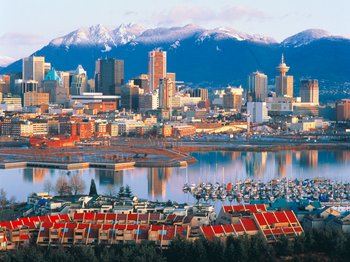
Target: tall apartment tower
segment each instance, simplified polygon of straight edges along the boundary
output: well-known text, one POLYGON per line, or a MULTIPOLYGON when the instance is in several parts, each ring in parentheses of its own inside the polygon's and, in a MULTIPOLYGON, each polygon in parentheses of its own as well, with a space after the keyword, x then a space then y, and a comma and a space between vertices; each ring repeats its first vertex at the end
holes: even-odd
POLYGON ((172 101, 175 94, 173 92, 175 83, 171 80, 167 78, 161 78, 159 82, 159 108, 161 109, 168 110, 170 109, 171 110, 172 105, 172 101))
POLYGON ((150 90, 152 91, 158 88, 160 79, 166 78, 167 74, 166 59, 166 52, 158 50, 154 50, 154 51, 149 52, 149 61, 148 70, 149 76, 150 90))
POLYGON ((286 74, 289 70, 290 67, 287 66, 284 60, 284 55, 282 54, 281 62, 277 68, 276 66, 277 71, 281 74, 278 76, 276 76, 276 92, 277 96, 282 96, 293 97, 293 76, 287 76, 286 74))
POLYGON ((248 78, 248 101, 259 102, 265 102, 265 100, 267 96, 267 83, 268 79, 266 75, 258 71, 251 73, 248 78))
POLYGON ((45 74, 45 57, 40 56, 31 56, 29 57, 23 58, 22 68, 23 76, 23 81, 31 81, 29 80, 37 81, 39 87, 41 86, 41 82, 44 78, 45 74))
POLYGON ((106 59, 99 59, 96 63, 95 87, 95 91, 101 92, 105 95, 121 95, 121 89, 124 83, 124 60, 120 60, 110 58, 106 59))
POLYGON ((318 104, 319 102, 319 91, 318 80, 312 79, 314 80, 301 80, 300 85, 300 90, 301 102, 312 103, 318 104))

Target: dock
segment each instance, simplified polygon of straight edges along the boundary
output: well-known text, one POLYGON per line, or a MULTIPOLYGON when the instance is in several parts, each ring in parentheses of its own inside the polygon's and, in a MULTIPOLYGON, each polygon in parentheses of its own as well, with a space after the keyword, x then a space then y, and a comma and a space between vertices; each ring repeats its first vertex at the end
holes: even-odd
POLYGON ((95 168, 113 170, 119 170, 127 168, 130 168, 135 166, 135 162, 113 163, 92 163, 88 162, 74 163, 70 163, 48 162, 26 162, 22 161, 24 162, 6 162, 0 163, 0 169, 6 169, 29 168, 45 168, 56 169, 71 170, 82 169, 95 168))
POLYGON ((57 162, 51 162, 37 161, 39 162, 32 161, 10 162, 4 162, 0 163, 0 169, 6 169, 29 168, 42 168, 59 169, 68 170, 85 169, 92 168, 112 170, 119 170, 137 167, 155 168, 158 167, 183 167, 188 165, 188 161, 171 160, 166 161, 133 161, 117 163, 109 162, 79 162, 75 163, 57 162))

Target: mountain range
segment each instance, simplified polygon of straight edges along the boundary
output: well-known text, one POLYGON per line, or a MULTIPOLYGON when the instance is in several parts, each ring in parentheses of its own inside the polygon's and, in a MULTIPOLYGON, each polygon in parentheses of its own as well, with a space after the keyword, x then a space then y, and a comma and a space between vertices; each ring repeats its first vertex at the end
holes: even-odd
MULTIPOLYGON (((270 37, 262 35, 252 35, 225 27, 213 29, 207 29, 193 24, 180 27, 147 29, 137 24, 125 24, 113 29, 100 25, 78 29, 64 36, 53 39, 50 43, 34 53, 38 56, 44 56, 58 70, 74 70, 80 63, 88 73, 89 78, 94 78, 95 62, 98 58, 110 57, 125 60, 125 79, 129 79, 142 73, 146 73, 148 69, 148 52, 156 48, 167 51, 167 65, 169 72, 176 72, 177 78, 190 84, 208 86, 232 84, 246 84, 248 74, 257 70, 264 72, 272 80, 277 73, 275 68, 279 63, 283 52, 287 65, 291 67, 289 73, 297 78, 307 77, 339 82, 350 82, 350 39, 343 36, 338 36, 319 29, 309 29, 287 38, 281 42, 277 41, 270 37)), ((0 70, 0 73, 21 71, 21 59, 0 70)))

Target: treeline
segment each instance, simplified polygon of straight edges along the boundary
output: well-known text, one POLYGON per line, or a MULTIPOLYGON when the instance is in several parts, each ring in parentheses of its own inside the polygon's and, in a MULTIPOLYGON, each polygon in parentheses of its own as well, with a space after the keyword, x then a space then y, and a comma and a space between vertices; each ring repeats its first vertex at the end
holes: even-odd
POLYGON ((82 261, 87 262, 109 261, 124 262, 132 261, 139 262, 169 262, 188 261, 192 262, 231 261, 340 261, 349 261, 350 253, 350 236, 346 235, 339 231, 329 230, 322 231, 312 231, 291 241, 284 238, 282 238, 274 244, 268 244, 259 236, 235 238, 228 238, 225 244, 219 240, 209 241, 202 239, 191 242, 180 239, 175 239, 171 244, 168 249, 161 250, 151 243, 147 243, 138 245, 134 244, 118 244, 110 247, 104 246, 74 246, 70 248, 56 247, 39 247, 34 244, 1 254, 1 261, 32 262, 38 262, 45 261, 54 262, 63 261, 78 262, 82 261))

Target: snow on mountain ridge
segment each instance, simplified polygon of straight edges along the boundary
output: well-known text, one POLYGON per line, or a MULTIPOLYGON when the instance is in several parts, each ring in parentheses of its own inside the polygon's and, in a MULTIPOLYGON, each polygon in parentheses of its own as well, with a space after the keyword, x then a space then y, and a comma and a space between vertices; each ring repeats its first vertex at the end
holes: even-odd
POLYGON ((281 45, 291 47, 299 47, 305 45, 307 45, 316 40, 323 39, 323 38, 332 39, 347 39, 347 37, 345 36, 340 36, 332 34, 330 32, 320 29, 308 29, 291 36, 287 38, 281 42, 281 45))
POLYGON ((145 30, 141 27, 133 24, 121 25, 117 29, 112 30, 102 25, 98 24, 98 25, 87 28, 81 28, 70 33, 62 37, 57 38, 51 41, 49 45, 60 46, 66 46, 68 47, 72 45, 91 45, 112 46, 116 46, 120 44, 125 44, 129 42, 145 30))
POLYGON ((212 38, 216 40, 229 39, 235 39, 239 41, 243 41, 246 40, 256 42, 273 43, 277 41, 269 37, 258 35, 251 35, 232 29, 233 28, 222 27, 214 29, 206 29, 196 25, 191 24, 181 27, 174 27, 166 28, 162 27, 150 29, 145 29, 141 26, 136 24, 123 24, 113 30, 111 30, 101 24, 87 28, 81 28, 70 33, 62 37, 57 38, 51 41, 49 45, 60 46, 64 46, 68 48, 72 45, 96 45, 113 47, 118 45, 144 43, 144 44, 165 43, 172 43, 191 37, 195 37, 200 42, 207 38, 212 38))

